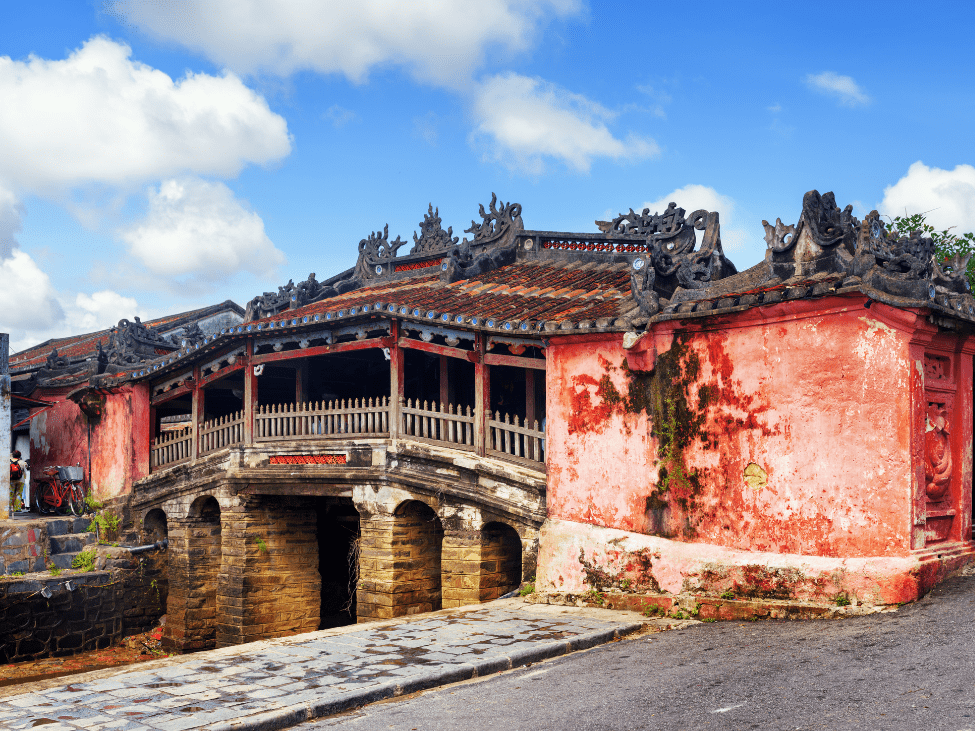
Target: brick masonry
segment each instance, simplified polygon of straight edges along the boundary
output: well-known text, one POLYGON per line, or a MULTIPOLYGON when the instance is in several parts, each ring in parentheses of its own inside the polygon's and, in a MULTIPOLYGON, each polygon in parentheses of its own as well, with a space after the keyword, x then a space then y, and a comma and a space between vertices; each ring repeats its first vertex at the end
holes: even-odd
POLYGON ((430 507, 418 501, 410 501, 392 516, 377 516, 360 520, 361 539, 360 548, 360 579, 357 597, 357 617, 360 622, 438 610, 442 608, 441 581, 441 554, 444 541, 444 531, 440 520, 430 507))
POLYGON ((313 631, 319 627, 321 579, 319 572, 315 514, 301 497, 265 497, 256 499, 253 504, 234 508, 230 519, 224 521, 223 570, 220 577, 217 600, 219 619, 217 626, 217 647, 313 631))
POLYGON ((21 578, 8 578, 0 581, 0 663, 64 656, 106 647, 118 639, 150 629, 163 613, 165 596, 159 587, 160 570, 156 560, 125 558, 99 559, 111 569, 81 573, 65 572, 57 576, 35 574, 21 578), (50 596, 46 598, 42 592, 46 589, 50 596))

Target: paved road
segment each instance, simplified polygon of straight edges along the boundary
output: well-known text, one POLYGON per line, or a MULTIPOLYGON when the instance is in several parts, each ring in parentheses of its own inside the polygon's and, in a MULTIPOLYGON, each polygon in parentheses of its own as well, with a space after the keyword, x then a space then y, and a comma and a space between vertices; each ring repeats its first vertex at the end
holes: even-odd
POLYGON ((300 725, 301 731, 317 729, 334 731, 502 729, 506 731, 653 729, 891 729, 945 731, 975 730, 975 576, 956 577, 916 604, 888 613, 843 620, 701 624, 681 630, 629 639, 502 674, 363 708, 344 715, 300 725))
POLYGON ((518 600, 502 600, 477 608, 451 610, 400 620, 308 634, 153 662, 130 668, 32 686, 30 693, 6 687, 0 694, 0 729, 9 730, 42 727, 47 731, 177 731, 204 728, 210 731, 282 728, 366 703, 508 669, 608 641, 642 627, 629 616, 599 610, 527 605, 518 600))

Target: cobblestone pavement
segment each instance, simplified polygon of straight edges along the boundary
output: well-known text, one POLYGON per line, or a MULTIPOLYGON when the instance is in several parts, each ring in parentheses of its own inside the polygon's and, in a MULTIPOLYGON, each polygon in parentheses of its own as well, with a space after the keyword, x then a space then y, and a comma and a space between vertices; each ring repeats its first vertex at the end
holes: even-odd
POLYGON ((624 613, 551 606, 527 605, 518 600, 503 600, 484 607, 439 612, 401 620, 357 626, 183 656, 142 665, 136 670, 103 671, 79 677, 67 684, 44 683, 44 687, 0 697, 0 728, 11 730, 43 726, 44 730, 179 731, 186 729, 276 729, 390 697, 484 675, 601 644, 642 627, 624 613))

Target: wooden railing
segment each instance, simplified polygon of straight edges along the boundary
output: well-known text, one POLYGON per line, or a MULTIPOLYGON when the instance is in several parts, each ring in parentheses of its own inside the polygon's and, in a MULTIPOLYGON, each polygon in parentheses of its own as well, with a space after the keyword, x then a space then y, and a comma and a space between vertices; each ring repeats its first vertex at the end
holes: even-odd
POLYGON ((437 402, 422 402, 408 399, 401 407, 403 423, 400 436, 426 441, 448 444, 456 448, 473 450, 476 448, 474 440, 474 428, 475 416, 472 408, 468 406, 465 413, 462 407, 441 403, 438 408, 437 402))
POLYGON ((199 454, 202 456, 218 450, 244 441, 244 411, 239 411, 234 413, 207 421, 202 422, 200 431, 199 454))
POLYGON ((545 433, 536 420, 531 428, 527 423, 519 426, 519 417, 505 414, 503 418, 499 412, 495 412, 494 416, 488 415, 485 452, 490 455, 523 460, 534 463, 544 463, 544 445, 545 433))
MULTIPOLYGON (((254 441, 261 442, 303 439, 383 438, 390 436, 390 401, 388 397, 260 406, 254 414, 254 441)), ((475 439, 475 424, 478 417, 472 408, 434 402, 406 400, 400 402, 400 419, 397 432, 401 438, 446 445, 456 449, 474 451, 478 449, 475 439)), ((522 462, 538 467, 545 462, 545 432, 536 420, 531 426, 516 416, 496 412, 486 417, 484 454, 522 462)), ((202 456, 245 441, 245 411, 239 412, 203 422, 199 426, 198 456, 202 456)), ((150 467, 152 471, 190 460, 195 430, 189 425, 185 430, 165 433, 152 441, 150 467)))
POLYGON ((343 438, 353 435, 361 437, 383 437, 389 434, 389 397, 380 398, 339 400, 294 404, 283 404, 259 407, 255 415, 254 433, 256 441, 269 441, 302 438, 343 438))
POLYGON ((193 431, 192 426, 188 426, 184 429, 164 433, 152 441, 150 451, 150 471, 188 461, 191 457, 192 451, 193 431))

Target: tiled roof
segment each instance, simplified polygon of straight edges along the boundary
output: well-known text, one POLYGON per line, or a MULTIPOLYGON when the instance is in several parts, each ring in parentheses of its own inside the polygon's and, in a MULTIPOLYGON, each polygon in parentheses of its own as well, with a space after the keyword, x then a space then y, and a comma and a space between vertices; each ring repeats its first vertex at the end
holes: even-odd
POLYGON ((434 275, 390 282, 357 290, 256 321, 260 324, 336 312, 379 302, 422 311, 424 317, 430 312, 476 317, 481 321, 493 320, 497 321, 594 320, 600 318, 617 318, 633 307, 629 297, 629 272, 626 263, 600 264, 593 263, 558 266, 550 264, 516 263, 467 280, 445 285, 434 275))
MULTIPOLYGON (((42 366, 51 352, 56 348, 59 355, 70 360, 79 360, 90 356, 96 352, 99 341, 106 347, 111 336, 111 329, 104 329, 95 332, 53 339, 11 355, 10 360, 11 371, 15 373, 26 371, 42 366)), ((230 301, 219 304, 154 319, 143 323, 147 327, 164 332, 217 312, 228 307, 240 311, 241 307, 230 301)))

